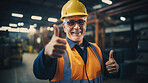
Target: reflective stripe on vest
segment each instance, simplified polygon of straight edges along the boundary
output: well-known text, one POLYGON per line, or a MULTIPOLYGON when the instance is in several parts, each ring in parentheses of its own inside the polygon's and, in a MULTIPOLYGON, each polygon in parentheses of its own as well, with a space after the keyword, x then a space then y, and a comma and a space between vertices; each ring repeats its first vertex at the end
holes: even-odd
POLYGON ((65 54, 63 54, 63 57, 59 58, 57 58, 57 65, 56 72, 54 77, 51 81, 51 83, 70 83, 68 82, 72 83, 102 83, 103 81, 102 70, 103 72, 103 64, 102 64, 103 62, 102 53, 99 47, 95 44, 91 43, 89 47, 87 47, 87 60, 86 65, 85 65, 83 60, 75 48, 72 48, 72 50, 68 44, 67 45, 67 46, 65 54), (87 72, 87 77, 86 75, 87 72), (87 78, 88 76, 88 80, 87 78), (88 81, 89 78, 89 82, 88 81))

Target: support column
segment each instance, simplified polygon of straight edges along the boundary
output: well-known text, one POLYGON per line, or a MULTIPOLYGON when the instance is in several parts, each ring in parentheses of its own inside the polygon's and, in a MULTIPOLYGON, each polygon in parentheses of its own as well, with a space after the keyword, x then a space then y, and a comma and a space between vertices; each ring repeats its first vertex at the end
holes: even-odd
POLYGON ((136 42, 136 36, 134 26, 134 17, 132 16, 130 17, 131 23, 131 55, 130 59, 135 59, 136 53, 135 55, 136 42))
POLYGON ((106 27, 102 26, 102 48, 104 52, 105 50, 105 28, 106 27))
POLYGON ((97 18, 95 21, 95 42, 98 46, 99 41, 98 43, 99 39, 99 20, 97 18))

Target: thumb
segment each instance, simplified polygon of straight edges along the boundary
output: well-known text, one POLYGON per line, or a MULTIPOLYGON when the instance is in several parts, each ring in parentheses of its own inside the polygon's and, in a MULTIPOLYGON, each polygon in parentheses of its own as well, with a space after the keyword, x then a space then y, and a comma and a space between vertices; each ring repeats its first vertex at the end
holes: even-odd
POLYGON ((113 54, 113 50, 111 50, 109 54, 109 60, 114 59, 113 54))
POLYGON ((59 27, 55 24, 53 25, 54 29, 54 36, 58 36, 59 38, 59 27))

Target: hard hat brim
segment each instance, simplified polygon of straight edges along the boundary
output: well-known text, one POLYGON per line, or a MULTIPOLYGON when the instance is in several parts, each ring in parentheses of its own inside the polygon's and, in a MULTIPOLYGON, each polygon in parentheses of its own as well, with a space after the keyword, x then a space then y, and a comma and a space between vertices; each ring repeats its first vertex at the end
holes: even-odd
POLYGON ((88 14, 80 13, 68 13, 70 14, 63 16, 65 17, 61 17, 61 21, 63 21, 63 18, 67 17, 76 16, 80 16, 78 15, 83 16, 89 17, 88 16, 88 14))

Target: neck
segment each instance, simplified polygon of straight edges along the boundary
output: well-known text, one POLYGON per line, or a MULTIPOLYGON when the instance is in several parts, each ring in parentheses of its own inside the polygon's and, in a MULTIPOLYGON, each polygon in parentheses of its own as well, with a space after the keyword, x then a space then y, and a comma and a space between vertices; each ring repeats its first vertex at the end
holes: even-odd
POLYGON ((76 41, 77 44, 80 45, 81 48, 83 45, 83 39, 80 41, 76 41))

